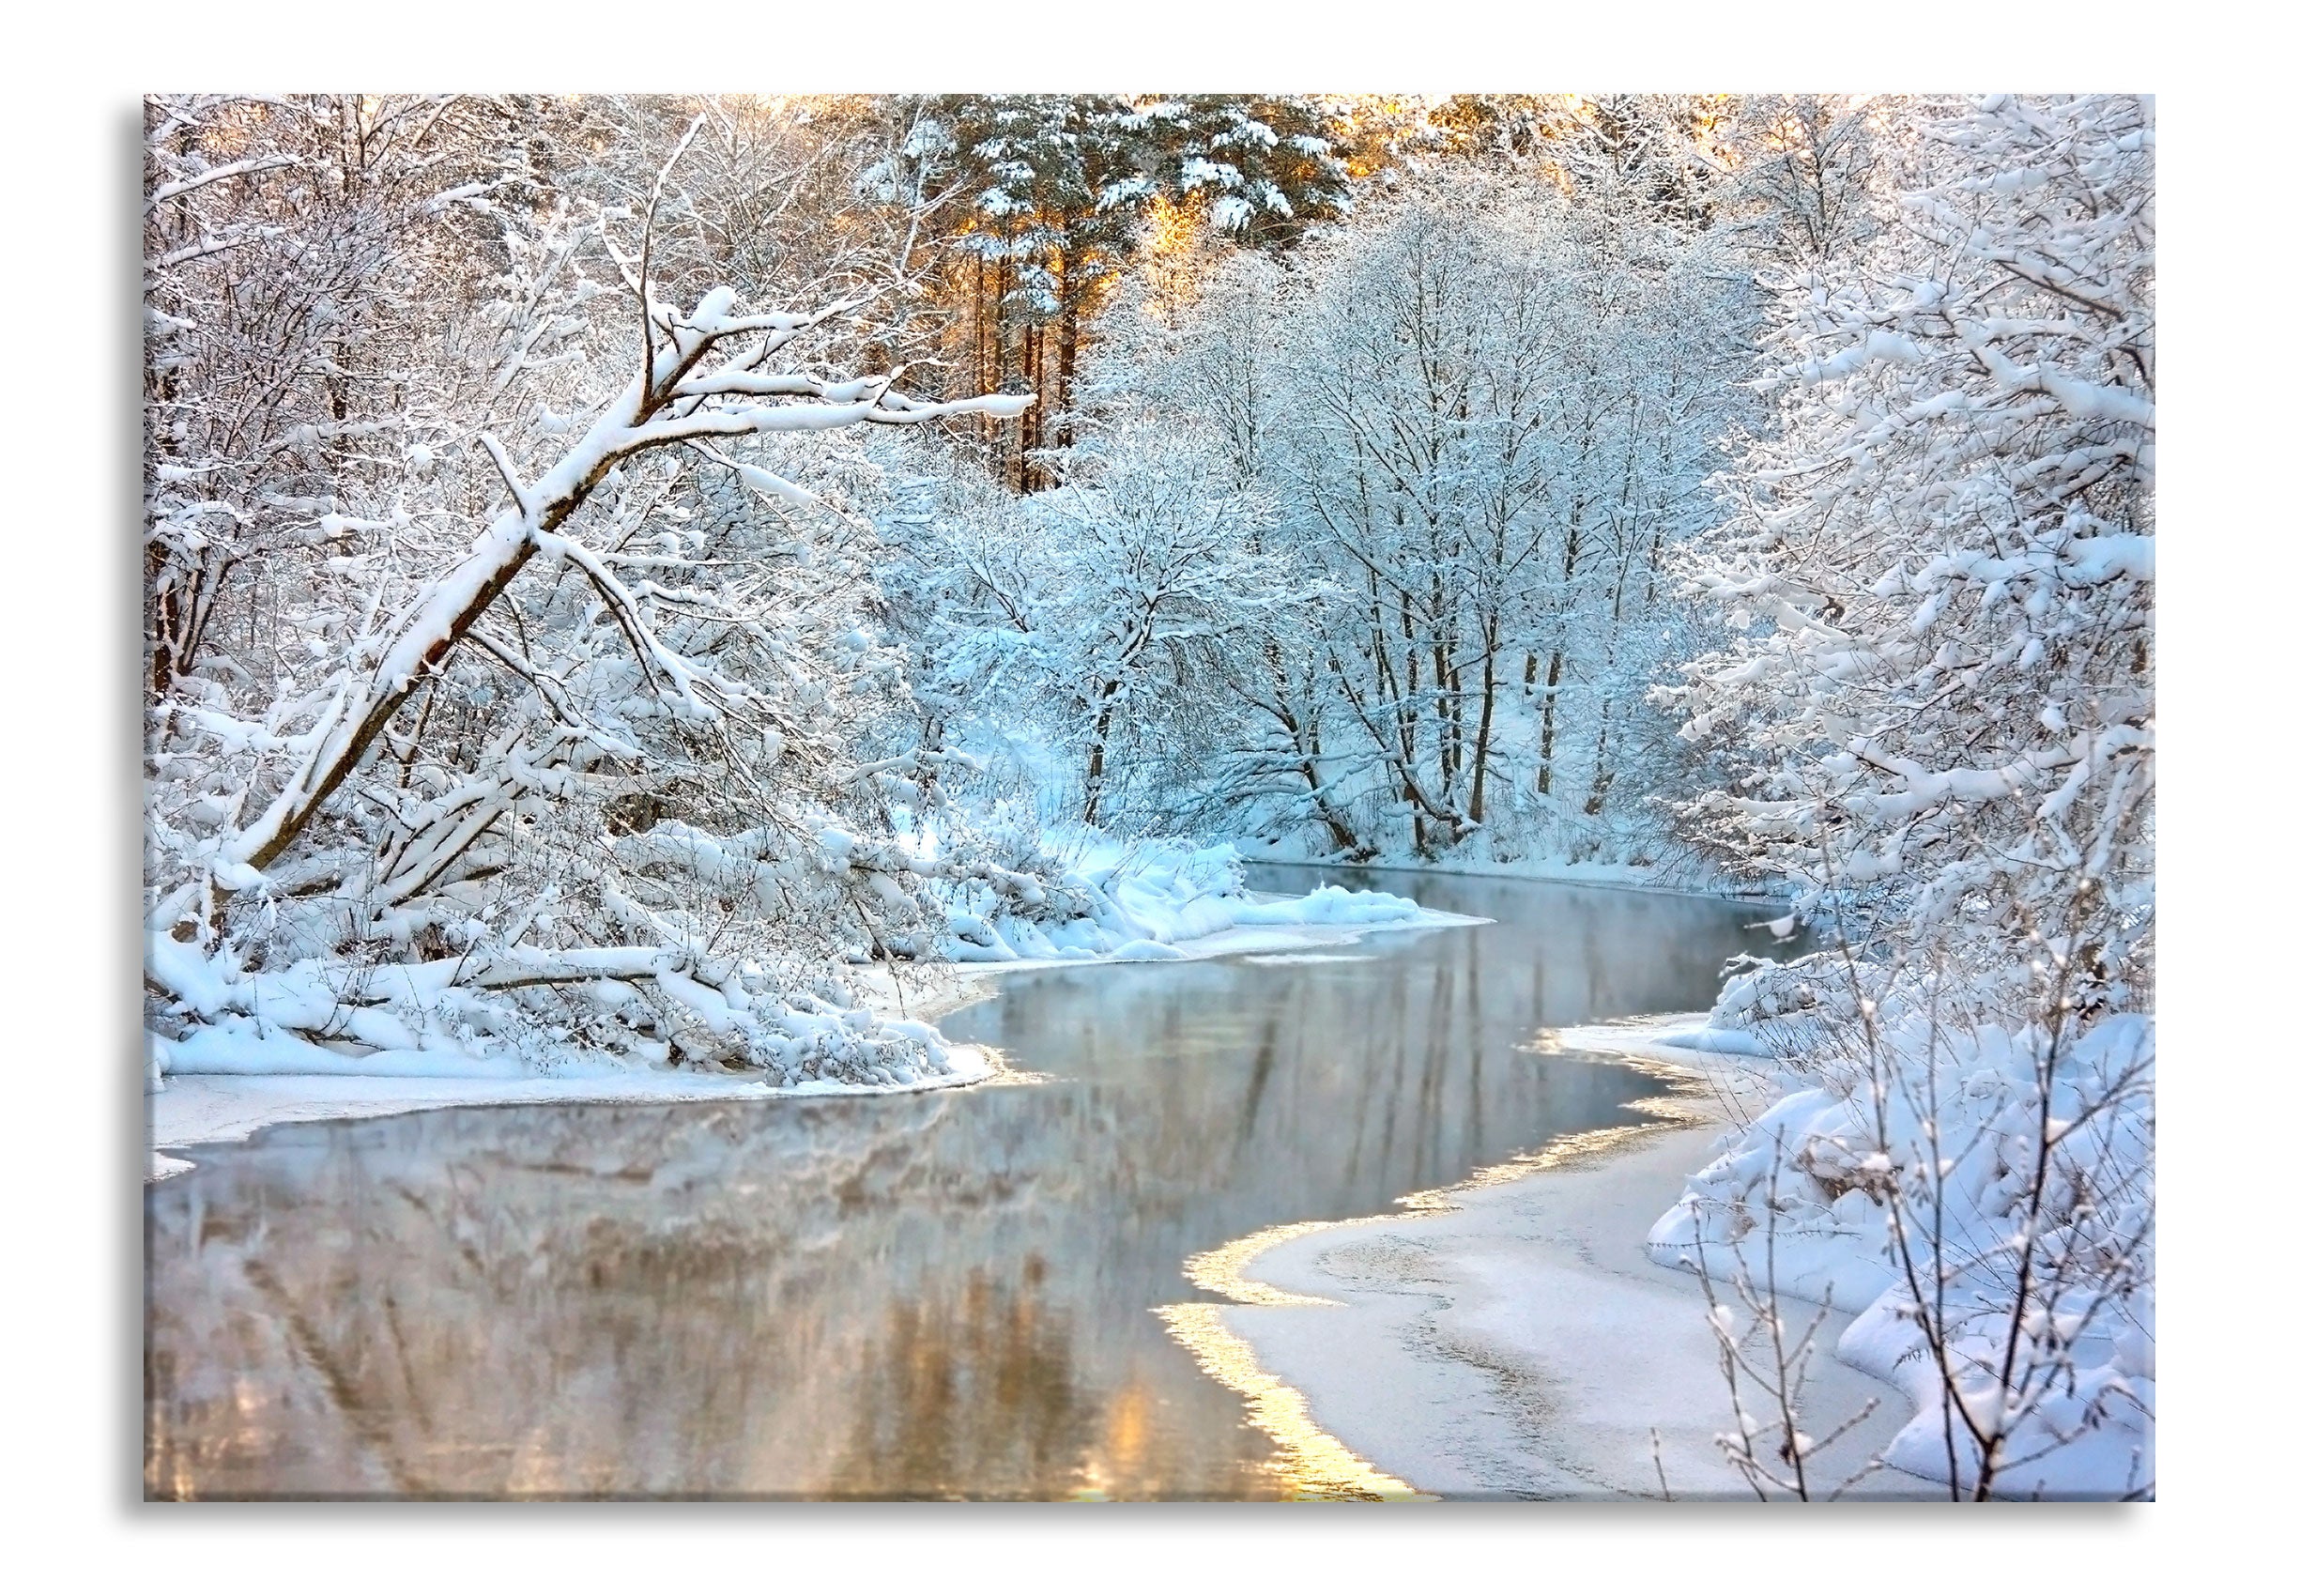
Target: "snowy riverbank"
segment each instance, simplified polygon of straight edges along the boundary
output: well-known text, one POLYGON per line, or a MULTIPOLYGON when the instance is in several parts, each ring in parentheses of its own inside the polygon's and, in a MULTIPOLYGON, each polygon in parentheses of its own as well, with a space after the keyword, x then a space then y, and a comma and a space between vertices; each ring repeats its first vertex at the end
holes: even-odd
MULTIPOLYGON (((1294 1229, 1238 1244, 1199 1268, 1199 1281, 1236 1301, 1219 1311, 1267 1373, 1302 1393, 1319 1425, 1370 1463, 1422 1490, 1448 1496, 1661 1497, 1707 1497, 1746 1499, 1751 1493, 1713 1440, 1735 1425, 1699 1281, 1648 1260, 1647 1234, 1718 1147, 1725 1100, 1700 1083, 1700 1066, 1729 1094, 1725 1066, 1717 1054, 1677 1049, 1677 1090, 1645 1105, 1679 1122, 1576 1136, 1437 1198, 1417 1197, 1411 1214, 1294 1229)), ((1879 1406, 1824 1464, 1829 1485, 1907 1420, 1909 1404, 1893 1388, 1823 1355, 1815 1357, 1805 1395, 1807 1428, 1821 1435, 1874 1399, 1879 1406)), ((1853 1496, 1933 1496, 1939 1488, 1893 1469, 1862 1480, 1853 1496)), ((1830 1313, 1819 1344, 1832 1347, 1851 1316, 1830 1313)), ((1586 1045, 1596 1036, 1564 1033, 1564 1046, 1586 1045)))
POLYGON ((1776 890, 1752 891, 1746 883, 1718 879, 1685 880, 1657 866, 1543 858, 1500 861, 1463 855, 1445 855, 1432 861, 1414 858, 1351 861, 1310 854, 1298 848, 1240 842, 1238 854, 1245 864, 1326 869, 1380 871, 1498 879, 1740 901, 1755 907, 1777 906, 1786 902, 1776 890))
MULTIPOLYGON (((1815 1085, 1809 1067, 1776 1059, 1736 1006, 1737 982, 1712 1014, 1569 1028, 1547 1038, 1557 1049, 1617 1054, 1672 1082, 1677 1094, 1633 1105, 1687 1124, 1575 1136, 1449 1190, 1404 1199, 1414 1214, 1269 1232, 1199 1261, 1198 1280, 1239 1305, 1220 1310, 1268 1372, 1301 1391, 1320 1423, 1378 1468, 1438 1495, 1747 1496, 1752 1489, 1715 1442, 1728 1433, 1755 1436, 1771 1496, 1793 1494, 1777 1439, 1781 1409, 1762 1389, 1779 1367, 1761 1311, 1778 1310, 1791 1351, 1809 1335, 1797 1431, 1842 1441, 1806 1451, 1810 1492, 1937 1497, 1975 1481, 1971 1444, 1950 1465, 1943 1448, 1943 1385, 1901 1284, 1882 1207, 1842 1171, 1882 1168, 1845 1083, 1815 1085), (1720 1327, 1737 1339, 1742 1407, 1737 1415, 1723 1368, 1720 1327)), ((2046 1297, 2062 1350, 2053 1385, 2021 1392, 2000 1496, 2111 1500, 2154 1489, 2154 1327, 2145 1292, 2129 1303, 2075 1290, 2046 1297)), ((1940 1039, 1946 1132, 1963 1156, 1940 1211, 1966 1251, 1943 1280, 1952 1358, 1978 1372, 2000 1348, 1992 1257, 2018 1258, 2018 1235, 1997 1191, 2006 1177, 2005 1131, 1985 1112, 2039 1038, 1997 1031, 1940 1039)), ((2053 1081, 2056 1138, 2085 1123, 2061 1097, 2103 1101, 2089 1133, 2105 1143, 2133 1134, 2138 1109, 2094 1089, 2100 1076, 2130 1077, 2154 1062, 2147 1021, 2119 1018, 2065 1048, 2053 1081)), ((1990 1394, 1976 1373, 1959 1399, 1970 1414, 1990 1394)), ((1905 1061, 1913 1045, 1894 1032, 1886 1042, 1905 1061)))
POLYGON ((2153 1016, 2112 1014, 2089 1026, 1938 1021, 1929 991, 1865 999, 1873 1031, 1832 1030, 1808 962, 1759 965, 1730 977, 1712 1014, 1676 1025, 1590 1027, 1564 1042, 1686 1067, 1736 1102, 1735 1128, 1651 1227, 1645 1251, 1656 1266, 1711 1276, 1727 1303, 1832 1304, 1854 1316, 1817 1338, 1819 1355, 1893 1383, 1915 1408, 1912 1419, 1867 1450, 1959 1497, 2134 1499, 2153 1495, 2155 1469, 2152 1170, 2154 1045, 2153 1016))
MULTIPOLYGON (((224 1067, 226 1073, 174 1068, 146 1097, 150 1179, 165 1178, 193 1166, 172 1150, 245 1139, 267 1126, 316 1120, 361 1118, 437 1108, 522 1103, 692 1102, 841 1096, 882 1096, 977 1084, 997 1075, 997 1061, 977 1048, 949 1047, 940 1074, 887 1084, 813 1080, 788 1086, 763 1079, 678 1071, 604 1070, 554 1076, 308 1074, 224 1067)), ((899 984, 884 964, 856 969, 851 976, 866 1018, 900 1025, 928 1024, 988 994, 990 976, 1062 965, 1201 959, 1245 954, 1279 954, 1355 942, 1371 933, 1472 925, 1476 917, 1422 909, 1409 898, 1328 887, 1298 898, 1197 891, 1169 872, 1162 885, 1130 879, 1112 897, 1123 902, 1123 939, 1103 933, 1104 952, 1074 947, 1062 957, 1017 958, 959 965, 923 985, 906 974, 899 984)))

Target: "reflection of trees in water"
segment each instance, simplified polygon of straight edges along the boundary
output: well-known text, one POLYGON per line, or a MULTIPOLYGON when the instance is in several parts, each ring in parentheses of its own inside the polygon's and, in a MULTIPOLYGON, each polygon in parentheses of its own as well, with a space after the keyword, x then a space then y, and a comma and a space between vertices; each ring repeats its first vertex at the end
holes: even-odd
MULTIPOLYGON (((1398 1194, 1451 1180, 1567 1125, 1578 1128, 1625 1122, 1621 1103, 1650 1092, 1632 1072, 1519 1050, 1544 1021, 1516 950, 1466 937, 1448 959, 1419 955, 1446 939, 1434 935, 1399 952, 1350 963, 1058 972, 1016 982, 993 1002, 956 1018, 954 1030, 1007 1048, 1023 1067, 1076 1074, 1129 1093, 1136 1108, 1120 1156, 1138 1199, 1183 1205, 1251 1198, 1263 1221, 1375 1209, 1398 1194)), ((1722 948, 1699 964, 1713 974, 1722 948)))
POLYGON ((1296 1082, 1304 1050, 1265 1023, 1244 1070, 1190 1068, 1153 1089, 1073 1083, 874 1103, 739 1109, 600 1108, 477 1112, 284 1130, 152 1193, 154 1489, 437 1493, 719 1491, 1237 1496, 1263 1489, 1264 1439, 1240 1428, 1237 1399, 1197 1375, 1148 1311, 1186 1292, 1178 1268, 1186 1256, 1301 1208, 1343 1212, 1393 1196, 1369 1171, 1410 1163, 1357 1157, 1363 1127, 1337 1135, 1331 1093, 1296 1082))
POLYGON ((955 1305, 942 1294, 890 1301, 861 1362, 865 1387, 876 1400, 858 1404, 833 1486, 839 1495, 957 1495, 963 1481, 1027 1482, 1050 1495, 1065 1494, 1066 1476, 1076 1473, 1089 1443, 1095 1404, 1079 1390, 1069 1351, 1069 1315, 1041 1301, 1045 1262, 1035 1253, 1024 1262, 1018 1283, 993 1282, 981 1266, 968 1272, 955 1305))
POLYGON ((1162 1358, 1188 1368, 1140 1303, 1109 1301, 1111 1289, 1173 1291, 1181 1244, 1143 1239, 1157 1258, 1096 1256, 1088 1231, 1116 1229, 1091 1191, 1121 1126, 1106 1103, 1072 1102, 1045 1145, 1014 1122, 1035 1119, 1020 1092, 988 1095, 954 1122, 954 1099, 900 1101, 798 1125, 787 1106, 719 1113, 665 1109, 528 1110, 292 1128, 151 1194, 148 1483, 158 1495, 318 1491, 397 1494, 730 1492, 1058 1495, 1092 1486, 1114 1454, 1131 1481, 1170 1480, 1189 1494, 1231 1494, 1234 1451, 1254 1450, 1228 1393, 1208 1387, 1179 1405, 1187 1466, 1158 1463, 1132 1435, 1157 1399, 1126 1392, 1173 1376, 1137 1366, 1162 1358))
POLYGON ((928 1296, 890 1301, 863 1358, 861 1384, 869 1400, 858 1404, 830 1490, 841 1496, 1052 1497, 1092 1493, 1127 1497, 1174 1496, 1234 1497, 1275 1493, 1275 1479, 1260 1467, 1269 1449, 1230 1415, 1226 1433, 1189 1433, 1163 1416, 1157 1382, 1135 1367, 1114 1385, 1100 1386, 1074 1361, 1081 1338, 1069 1309, 1048 1295, 1048 1263, 1034 1252, 1007 1278, 977 1266, 960 1282, 936 1281, 928 1296))
POLYGON ((1420 940, 1360 963, 1109 970, 1020 980, 969 1021, 1067 1082, 866 1101, 452 1111, 353 1124, 284 1128, 149 1192, 149 1482, 156 1493, 668 1493, 1245 1496, 1271 1489, 1266 1438, 1241 1426, 1239 1399, 1200 1373, 1149 1310, 1185 1296, 1183 1259, 1273 1223, 1376 1212, 1403 1192, 1456 1179, 1554 1134, 1623 1123, 1647 1083, 1616 1067, 1516 1051, 1536 1024, 1558 1022, 1560 986, 1609 980, 1646 1009, 1693 1002, 1738 938, 1739 912, 1700 905, 1701 924, 1657 898, 1599 923, 1534 936, 1520 926, 1420 940))

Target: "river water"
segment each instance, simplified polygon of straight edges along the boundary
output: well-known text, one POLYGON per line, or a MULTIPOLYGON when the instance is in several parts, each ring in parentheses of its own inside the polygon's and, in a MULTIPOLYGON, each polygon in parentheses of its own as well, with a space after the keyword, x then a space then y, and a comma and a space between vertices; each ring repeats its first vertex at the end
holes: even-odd
POLYGON ((1385 934, 1318 953, 1015 974, 943 1029, 1001 1050, 1009 1076, 975 1088, 891 1097, 668 1106, 508 1106, 279 1128, 195 1154, 196 1170, 146 1189, 146 1492, 155 1496, 573 1496, 837 1497, 1251 1497, 1395 1493, 1232 1342, 1185 1261, 1272 1226, 1368 1215, 1571 1135, 1641 1123, 1653 1081, 1613 1062, 1530 1046, 1543 1027, 1707 1005, 1725 958, 1767 942, 1747 904, 1444 875, 1259 867, 1257 888, 1298 893, 1323 879, 1398 892, 1495 924, 1385 934))

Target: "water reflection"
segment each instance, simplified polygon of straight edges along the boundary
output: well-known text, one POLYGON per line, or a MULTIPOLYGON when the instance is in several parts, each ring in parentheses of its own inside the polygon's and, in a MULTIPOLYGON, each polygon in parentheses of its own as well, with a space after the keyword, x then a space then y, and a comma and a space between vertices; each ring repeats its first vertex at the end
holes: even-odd
MULTIPOLYGON (((549 1107, 437 1111, 390 1120, 277 1128, 148 1193, 147 1487, 156 1496, 563 1495, 1033 1497, 1288 1496, 1305 1488, 1303 1454, 1250 1420, 1252 1396, 1206 1376, 1155 1310, 1211 1300, 1183 1279, 1184 1261, 1269 1226, 1365 1214, 1563 1136, 1632 1124, 1651 1082, 1613 1064, 1520 1048, 1539 1027, 1701 1004, 1755 913, 1700 900, 1463 879, 1347 875, 1501 924, 1375 939, 1341 959, 1151 965, 1021 975, 946 1027, 1052 1079, 905 1098, 724 1106, 549 1107)), ((1316 878, 1272 869, 1257 884, 1304 891, 1316 878)))

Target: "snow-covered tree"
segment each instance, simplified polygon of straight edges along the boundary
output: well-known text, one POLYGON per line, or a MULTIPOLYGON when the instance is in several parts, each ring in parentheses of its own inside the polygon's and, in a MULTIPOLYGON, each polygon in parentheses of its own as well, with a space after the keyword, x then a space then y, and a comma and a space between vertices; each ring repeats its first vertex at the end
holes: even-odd
MULTIPOLYGON (((848 951, 929 952, 925 880, 975 868, 958 849, 921 857, 887 821, 934 801, 934 751, 869 749, 867 732, 903 695, 900 666, 871 632, 869 529, 775 468, 827 464, 806 440, 850 427, 912 427, 954 414, 1019 414, 1028 395, 924 403, 903 395, 893 374, 841 376, 819 357, 861 308, 851 298, 806 310, 752 309, 723 285, 682 306, 663 293, 656 251, 691 208, 672 176, 709 116, 695 117, 636 212, 575 202, 519 162, 437 192, 413 213, 477 219, 441 243, 494 264, 476 300, 410 315, 360 376, 385 367, 397 412, 332 436, 307 422, 278 440, 306 474, 293 494, 244 438, 226 458, 157 450, 151 497, 156 559, 198 570, 200 527, 241 509, 187 487, 241 471, 280 530, 238 602, 252 634, 243 648, 181 646, 153 674, 146 978, 161 1056, 185 1066, 439 1073, 573 1067, 587 1058, 767 1067, 786 1078, 897 1079, 939 1062, 930 1032, 878 1025, 850 1005, 834 965, 848 951)), ((156 101, 155 167, 199 190, 248 179, 203 152, 244 146, 245 106, 156 101)), ((197 389, 154 381, 156 435, 263 380, 255 357, 234 355, 197 389)), ((160 360, 247 298, 171 299, 160 360)), ((273 183, 297 166, 258 155, 273 183)))
POLYGON ((1252 709, 1191 775, 1201 810, 1247 805, 1256 827, 1345 852, 1479 848, 1496 857, 1654 848, 1655 816, 1610 795, 1625 771, 1641 792, 1674 758, 1666 727, 1642 699, 1679 610, 1658 562, 1705 510, 1710 437, 1730 410, 1742 313, 1726 240, 1684 229, 1630 192, 1576 212, 1547 184, 1531 188, 1472 173, 1431 179, 1279 265, 1246 254, 1207 278, 1187 316, 1114 315, 1103 358, 1081 391, 1087 415, 1104 393, 1201 430, 1221 449, 1229 475, 1272 505, 1264 546, 1303 575, 1306 599, 1244 656, 1221 700, 1252 709))
POLYGON ((1302 598, 1301 585, 1263 547, 1268 506, 1227 479, 1219 453, 1204 437, 1144 423, 1115 427, 1061 456, 1063 485, 1015 502, 974 494, 934 529, 915 535, 910 557, 939 575, 936 606, 952 637, 920 690, 997 720, 1002 740, 1029 727, 1071 761, 1061 783, 1076 794, 1076 816, 1090 826, 1108 821, 1122 766, 1132 766, 1134 782, 1221 739, 1204 724, 1240 652, 1251 652, 1276 615, 1302 598))
POLYGON ((1895 1459, 1978 1496, 2023 1490, 2067 1466, 2125 1490, 2144 1423, 2151 1280, 2154 1001, 2154 130, 2150 103, 2128 96, 1993 97, 1937 122, 1910 113, 1881 130, 1910 146, 1920 179, 1857 253, 1826 253, 1783 284, 1766 387, 1779 408, 1772 430, 1747 442, 1726 481, 1737 513, 1685 567, 1691 587, 1738 632, 1668 692, 1693 741, 1716 746, 1738 778, 1690 806, 1688 817, 1740 868, 1791 882, 1831 951, 1748 972, 1729 988, 1720 1015, 1767 1036, 1806 1085, 1704 1176, 1662 1239, 1728 1244, 1753 1224, 1862 1235, 1893 1288, 1877 1312, 1912 1336, 1928 1414, 1896 1443, 1895 1459), (1754 1214, 1754 1171, 1784 1158, 1795 1168, 1777 1212, 1754 1214))
POLYGON ((1047 400, 994 450, 1002 472, 1022 492, 1051 484, 1041 453, 1077 442, 1071 391, 1094 325, 1136 258, 1145 214, 1160 207, 1196 216, 1219 236, 1267 248, 1293 241, 1309 225, 1347 212, 1350 182, 1331 117, 1311 96, 948 95, 898 102, 905 132, 867 175, 874 192, 890 200, 904 196, 940 216, 928 254, 940 257, 940 287, 953 317, 954 347, 975 387, 988 391, 1018 379, 1047 400))

